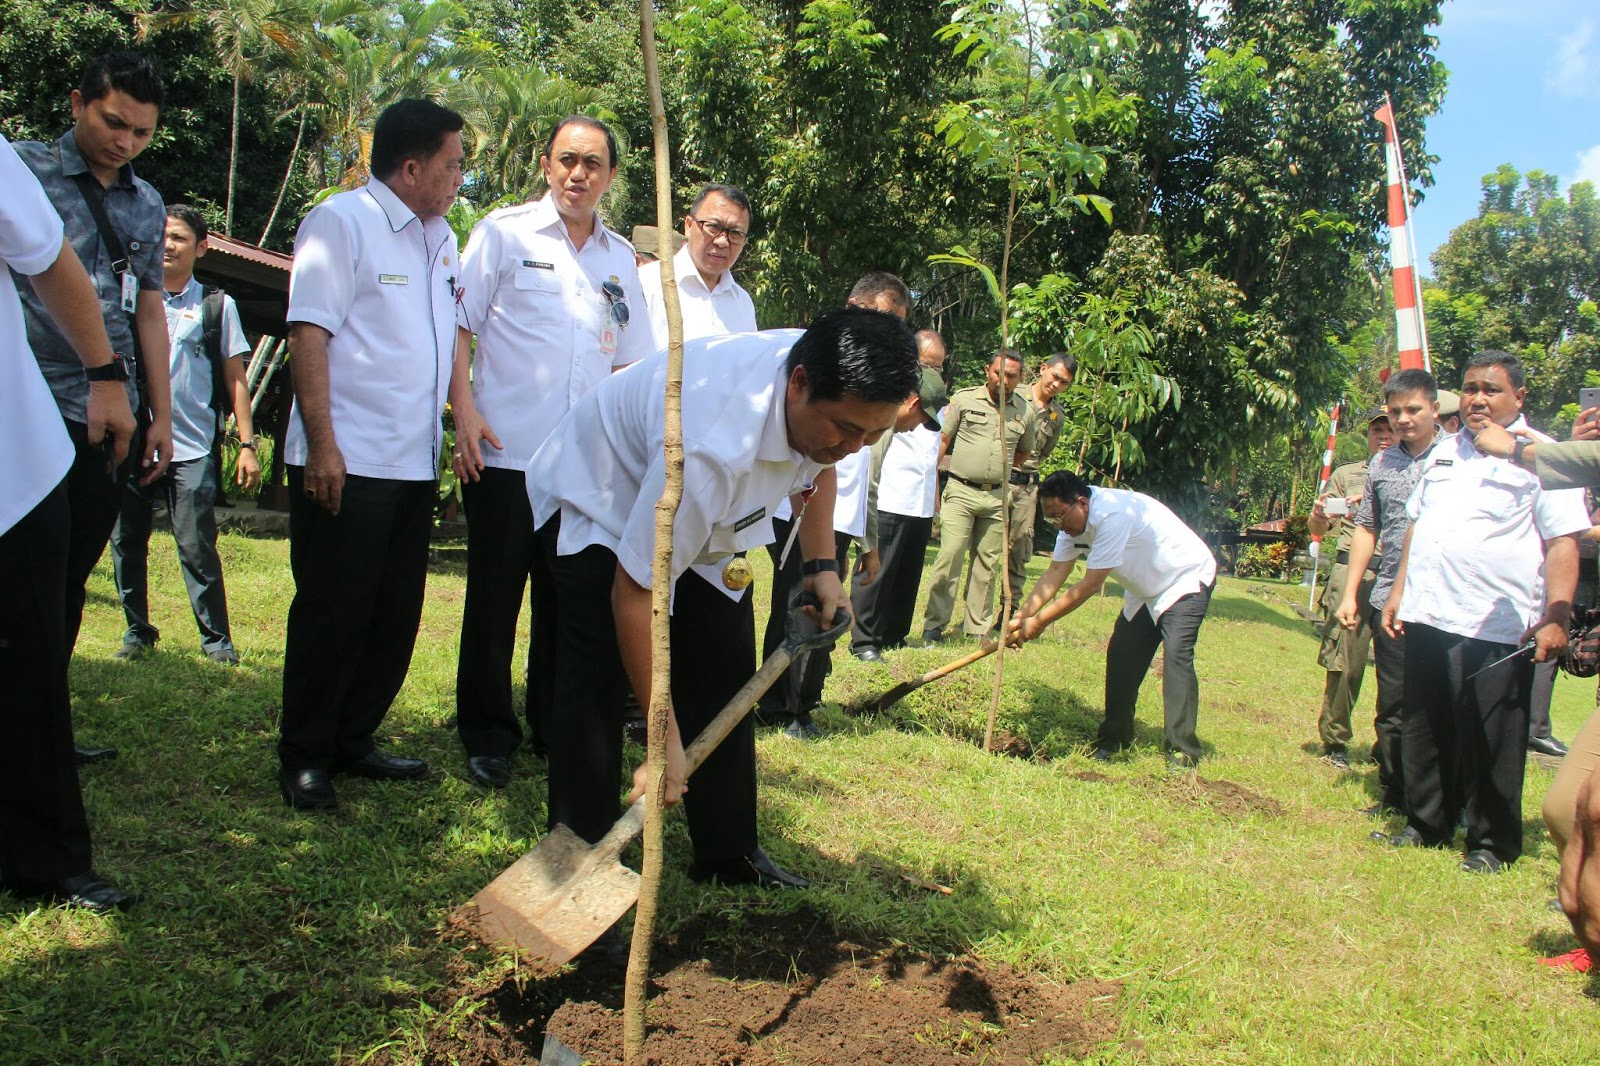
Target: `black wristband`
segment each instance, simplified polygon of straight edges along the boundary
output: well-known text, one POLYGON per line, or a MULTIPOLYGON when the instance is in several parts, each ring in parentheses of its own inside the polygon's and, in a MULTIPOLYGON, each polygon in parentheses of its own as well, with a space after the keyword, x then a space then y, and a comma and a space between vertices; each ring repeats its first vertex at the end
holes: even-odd
POLYGON ((803 561, 801 568, 802 575, 811 576, 823 572, 841 573, 838 561, 833 558, 820 558, 803 561))
POLYGON ((91 382, 117 381, 122 382, 127 380, 129 375, 126 361, 119 355, 114 355, 110 362, 96 367, 85 367, 84 371, 86 379, 91 382))

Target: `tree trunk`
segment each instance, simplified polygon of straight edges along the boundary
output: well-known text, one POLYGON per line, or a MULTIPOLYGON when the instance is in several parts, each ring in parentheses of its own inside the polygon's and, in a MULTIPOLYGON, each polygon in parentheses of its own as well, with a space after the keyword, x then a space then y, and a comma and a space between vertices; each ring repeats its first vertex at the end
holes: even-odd
POLYGON ((306 112, 303 103, 299 110, 299 119, 295 141, 291 151, 291 156, 271 212, 257 244, 264 247, 286 194, 287 186, 291 178, 301 145, 306 122, 306 112))
MULTIPOLYGON (((651 698, 648 713, 648 778, 640 887, 625 986, 624 1023, 624 1058, 628 1066, 642 1064, 648 975, 663 863, 663 809, 668 718, 671 713, 670 627, 671 567, 674 520, 683 491, 684 460, 681 421, 683 330, 672 255, 662 255, 659 260, 669 339, 664 404, 665 486, 656 506, 656 540, 652 574, 652 663, 651 698)), ((653 128, 658 233, 668 249, 673 218, 668 134, 655 47, 653 0, 640 0, 640 40, 653 128)))
POLYGON ((232 116, 230 138, 230 151, 226 195, 226 202, 224 228, 227 236, 233 237, 233 225, 237 160, 238 152, 240 97, 242 77, 242 66, 236 66, 234 71, 232 105, 232 116))

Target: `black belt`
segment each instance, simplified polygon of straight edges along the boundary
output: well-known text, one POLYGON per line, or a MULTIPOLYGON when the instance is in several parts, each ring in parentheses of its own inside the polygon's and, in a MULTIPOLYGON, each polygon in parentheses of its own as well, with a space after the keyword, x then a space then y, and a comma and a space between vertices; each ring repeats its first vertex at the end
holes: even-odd
POLYGON ((949 477, 957 481, 981 491, 992 491, 1001 487, 1001 483, 984 483, 973 481, 950 472, 949 477))
POLYGON ((1020 471, 1015 470, 1010 473, 1009 478, 1010 483, 1017 486, 1026 487, 1031 486, 1037 483, 1039 479, 1038 474, 1034 472, 1020 471))
MULTIPOLYGON (((1349 560, 1349 552, 1347 550, 1337 552, 1335 558, 1335 564, 1348 564, 1349 560)), ((1381 560, 1379 556, 1373 556, 1368 562, 1367 570, 1374 570, 1379 564, 1381 560)))

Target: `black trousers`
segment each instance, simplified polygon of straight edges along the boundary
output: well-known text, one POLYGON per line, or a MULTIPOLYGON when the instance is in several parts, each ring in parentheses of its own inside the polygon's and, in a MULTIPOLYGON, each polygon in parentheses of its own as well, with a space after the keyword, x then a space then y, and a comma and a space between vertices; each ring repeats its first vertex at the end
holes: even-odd
MULTIPOLYGON (((622 704, 626 690, 610 597, 618 563, 611 550, 593 545, 573 555, 558 555, 559 513, 538 530, 539 545, 549 568, 550 580, 534 584, 533 597, 545 600, 552 624, 535 628, 534 639, 541 647, 539 658, 553 666, 534 675, 532 692, 540 714, 548 715, 549 775, 548 824, 564 824, 588 842, 598 841, 621 814, 622 704)), ((735 602, 691 570, 678 579, 671 625, 673 706, 683 741, 687 746, 741 688, 755 670, 753 591, 735 602)), ((757 845, 754 726, 748 715, 693 774, 683 801, 696 860, 710 862, 751 854, 757 845)))
POLYGON ((878 545, 880 567, 877 579, 870 585, 851 584, 851 600, 855 623, 852 650, 896 648, 903 645, 910 631, 933 520, 881 511, 878 515, 878 545))
POLYGON ((290 502, 290 560, 296 588, 287 619, 279 757, 285 770, 334 770, 373 751, 373 736, 405 680, 419 627, 425 587, 429 539, 436 488, 434 482, 346 477, 339 516, 335 516, 305 497, 303 467, 288 467, 290 502))
POLYGON ((1521 656, 1476 673, 1514 650, 1515 645, 1478 640, 1415 623, 1407 625, 1403 754, 1408 822, 1428 844, 1447 845, 1453 838, 1457 817, 1466 810, 1466 850, 1489 850, 1507 863, 1522 854, 1521 800, 1527 748, 1528 707, 1533 665, 1521 656))
POLYGON ((1105 718, 1099 730, 1096 746, 1116 752, 1132 743, 1137 695, 1158 647, 1163 650, 1164 751, 1181 753, 1198 762, 1202 754, 1196 733, 1199 696, 1198 680, 1194 667, 1194 649, 1200 627, 1207 612, 1214 584, 1180 598, 1156 620, 1145 606, 1130 619, 1119 612, 1106 653, 1105 718))
MULTIPOLYGON (((826 681, 831 672, 831 655, 833 646, 813 650, 804 656, 798 670, 793 665, 782 673, 761 700, 763 715, 771 718, 785 715, 804 716, 819 704, 826 681)), ((789 520, 773 519, 776 541, 766 546, 773 568, 773 582, 770 611, 763 639, 763 661, 773 653, 785 637, 789 611, 800 591, 803 581, 801 572, 802 552, 797 539, 784 566, 780 568, 779 561, 793 525, 789 520)), ((853 537, 836 531, 834 535, 836 555, 842 581, 848 577, 848 556, 853 537)))
MULTIPOLYGON (((467 521, 467 581, 456 679, 458 732, 468 756, 511 756, 523 738, 513 703, 511 676, 518 618, 521 613, 525 586, 547 580, 544 560, 537 548, 523 472, 485 467, 478 482, 462 482, 467 521)), ((531 699, 526 705, 535 751, 543 752, 542 731, 531 712, 531 699)), ((535 667, 533 646, 530 642, 525 678, 531 693, 535 667)), ((534 597, 533 629, 540 627, 539 598, 534 597)))
POLYGON ((1376 687, 1373 758, 1378 768, 1381 805, 1396 811, 1407 812, 1405 769, 1403 750, 1403 716, 1407 701, 1407 636, 1390 637, 1382 629, 1380 611, 1373 610, 1370 622, 1373 641, 1376 687))
POLYGON ((1529 706, 1529 738, 1549 739, 1554 735, 1550 712, 1558 666, 1557 661, 1552 660, 1545 663, 1534 665, 1529 706))
POLYGON ((68 685, 69 652, 65 632, 65 595, 71 519, 66 479, 0 538, 0 687, 5 695, 0 701, 0 877, 8 887, 24 891, 91 870, 91 844, 75 760, 68 685))
POLYGON ((124 493, 124 481, 137 467, 141 434, 137 434, 127 460, 115 474, 107 472, 105 454, 98 445, 88 444, 86 424, 66 420, 65 425, 77 451, 65 483, 70 525, 65 536, 67 552, 65 582, 65 636, 69 660, 81 627, 88 579, 105 550, 118 517, 124 493))

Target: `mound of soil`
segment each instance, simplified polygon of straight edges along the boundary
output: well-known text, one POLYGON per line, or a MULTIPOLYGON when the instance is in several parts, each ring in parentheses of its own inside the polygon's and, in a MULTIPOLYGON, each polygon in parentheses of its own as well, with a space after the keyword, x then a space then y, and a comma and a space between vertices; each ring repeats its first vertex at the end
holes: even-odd
MULTIPOLYGON (((1062 985, 969 957, 933 958, 886 945, 872 947, 832 933, 815 913, 802 911, 765 922, 761 938, 743 937, 741 946, 698 953, 689 949, 709 930, 683 930, 662 954, 683 959, 654 980, 644 1058, 653 1066, 787 1066, 794 1063, 891 1062, 901 1066, 930 1066, 964 1062, 1024 1066, 1052 1053, 1079 1056, 1116 1035, 1115 1018, 1094 1008, 1118 994, 1115 983, 1091 981, 1062 985)), ((545 1030, 568 1048, 597 1064, 622 1062, 621 1010, 594 1002, 568 1002, 549 1019, 545 1030)))
MULTIPOLYGON (((921 955, 901 946, 838 935, 818 913, 803 908, 785 915, 722 912, 697 919, 663 940, 655 951, 645 1059, 654 1066, 789 1066, 806 1063, 881 1062, 912 1066, 969 1062, 1001 1066, 1037 1063, 1051 1053, 1076 1058, 1117 1037, 1117 1015, 1109 1007, 1121 990, 1115 982, 1088 981, 1066 984, 973 958, 921 955)), ((622 1063, 622 969, 579 966, 552 980, 504 985, 480 997, 479 1008, 430 1034, 422 1062, 536 1064, 547 1033, 588 1063, 622 1063)))
POLYGON ((1256 813, 1279 818, 1285 811, 1280 802, 1239 784, 1221 779, 1206 779, 1193 774, 1169 779, 1165 784, 1164 792, 1169 797, 1198 806, 1207 806, 1229 816, 1241 817, 1256 813))

